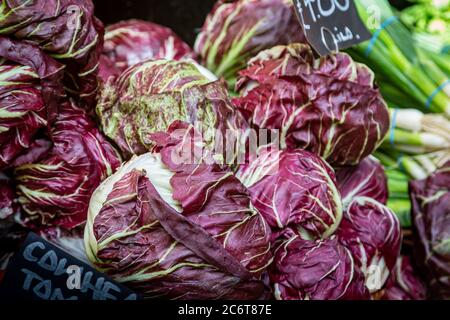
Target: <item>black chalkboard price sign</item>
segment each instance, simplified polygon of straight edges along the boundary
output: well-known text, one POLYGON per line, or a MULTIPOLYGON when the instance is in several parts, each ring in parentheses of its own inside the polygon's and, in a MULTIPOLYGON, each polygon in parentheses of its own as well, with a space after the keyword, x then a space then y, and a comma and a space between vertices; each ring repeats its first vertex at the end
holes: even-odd
POLYGON ((295 5, 296 10, 304 32, 308 41, 315 50, 321 55, 325 55, 331 52, 341 50, 370 39, 371 35, 359 17, 356 7, 353 0, 293 0, 295 5))
POLYGON ((83 301, 96 300, 139 300, 139 296, 124 286, 115 282, 85 263, 75 258, 56 246, 31 232, 27 237, 21 249, 13 258, 9 265, 4 278, 0 285, 0 300, 18 300, 79 300, 83 301))

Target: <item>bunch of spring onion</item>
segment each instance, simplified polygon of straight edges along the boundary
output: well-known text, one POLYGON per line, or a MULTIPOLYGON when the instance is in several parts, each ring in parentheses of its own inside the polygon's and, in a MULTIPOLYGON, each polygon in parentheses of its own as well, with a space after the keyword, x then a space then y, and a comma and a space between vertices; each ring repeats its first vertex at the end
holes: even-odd
POLYGON ((405 9, 400 13, 400 17, 403 23, 411 30, 415 43, 425 57, 432 61, 437 65, 450 77, 450 0, 421 0, 419 3, 405 9))
POLYGON ((425 54, 423 50, 417 47, 410 32, 397 16, 387 0, 355 0, 360 15, 367 28, 372 34, 372 39, 362 43, 350 49, 349 52, 355 59, 368 65, 375 73, 383 95, 391 107, 410 108, 414 106, 425 112, 436 113, 441 113, 450 119, 450 82, 447 73, 425 54))
POLYGON ((417 3, 401 11, 400 17, 402 21, 411 31, 418 46, 433 52, 450 54, 450 0, 423 0, 421 1, 413 1, 417 3))
POLYGON ((450 121, 442 115, 438 114, 425 114, 415 109, 391 109, 391 129, 385 140, 375 154, 375 155, 385 167, 388 179, 389 195, 388 206, 399 216, 403 227, 407 228, 411 226, 410 215, 410 210, 411 206, 408 193, 408 185, 410 180, 417 180, 424 179, 440 167, 450 160, 450 121))

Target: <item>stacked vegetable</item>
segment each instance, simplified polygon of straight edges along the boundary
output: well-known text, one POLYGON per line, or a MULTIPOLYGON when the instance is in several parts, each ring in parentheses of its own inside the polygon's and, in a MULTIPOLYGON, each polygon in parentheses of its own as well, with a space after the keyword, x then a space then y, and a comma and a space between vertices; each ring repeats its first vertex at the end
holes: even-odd
MULTIPOLYGON (((190 299, 417 299, 449 297, 449 179, 450 167, 449 100, 445 91, 432 91, 444 72, 420 50, 410 57, 392 41, 408 30, 374 32, 380 41, 365 43, 347 53, 334 53, 317 59, 300 31, 291 0, 256 0, 219 1, 207 18, 193 50, 168 28, 138 20, 123 21, 107 27, 105 36, 90 1, 66 0, 49 13, 53 1, 9 1, 17 6, 3 8, 0 75, 0 147, 0 235, 14 242, 0 255, 6 262, 24 228, 34 230, 149 298, 190 299), (412 228, 415 256, 411 256, 402 228, 412 228), (363 58, 376 71, 358 61, 367 50, 374 55, 363 58), (428 109, 435 115, 405 108, 428 109), (424 65, 433 67, 431 74, 424 71, 424 65), (27 20, 30 11, 41 13, 27 20)), ((387 3, 382 14, 391 14, 387 3)), ((357 0, 361 4, 370 4, 370 0, 357 0)))
MULTIPOLYGON (((60 0, 56 1, 7 1, 2 4, 0 19, 0 78, 0 169, 8 184, 2 182, 0 226, 2 230, 2 243, 12 236, 17 228, 14 221, 45 236, 58 228, 71 229, 85 224, 90 196, 101 181, 116 170, 121 162, 120 156, 99 130, 93 118, 98 85, 97 73, 99 56, 103 43, 103 25, 93 14, 94 6, 90 0, 60 0)), ((4 251, 12 250, 12 245, 4 251)))
POLYGON ((246 61, 262 50, 270 48, 274 46, 307 41, 299 28, 292 1, 288 0, 219 0, 207 18, 203 27, 196 40, 195 49, 201 59, 203 65, 220 77, 224 78, 228 82, 230 90, 234 90, 234 85, 238 76, 238 72, 245 67, 246 61))
POLYGON ((204 76, 205 72, 194 63, 157 60, 142 62, 130 68, 105 87, 97 109, 109 112, 102 127, 118 144, 126 155, 138 154, 99 187, 91 200, 85 240, 89 258, 103 271, 150 297, 187 298, 266 298, 272 295, 284 299, 365 299, 382 289, 397 260, 401 243, 400 225, 395 214, 374 198, 387 194, 386 183, 379 184, 379 191, 349 195, 343 204, 333 168, 319 157, 324 157, 337 166, 357 164, 380 144, 389 127, 388 109, 374 84, 371 71, 344 54, 330 56, 316 61, 308 45, 293 44, 263 51, 251 61, 238 81, 237 92, 246 92, 234 100, 235 110, 227 96, 224 83, 204 76), (241 163, 223 164, 224 155, 209 141, 217 136, 203 135, 194 122, 200 119, 218 135, 228 129, 244 138, 249 136, 246 121, 255 129, 281 130, 281 151, 271 140, 254 158, 249 158, 234 171, 230 170, 241 163), (344 150, 340 144, 356 131, 362 138, 351 143, 352 150, 344 150), (366 259, 361 258, 361 248, 352 241, 363 241, 366 259), (271 123, 262 118, 256 125, 257 112, 275 121, 271 123), (370 218, 374 220, 362 226, 353 222, 370 218), (304 253, 317 247, 317 256, 309 256, 304 253), (281 115, 269 115, 278 108, 286 108, 281 115), (136 111, 154 107, 140 116, 136 111), (265 97, 279 97, 268 104, 265 97), (321 132, 331 123, 330 133, 321 132), (176 107, 171 111, 164 109, 168 104, 176 107), (303 283, 297 281, 299 275, 306 277, 303 283), (316 259, 322 260, 327 255, 329 259, 317 264, 316 259), (342 268, 334 269, 335 263, 342 263, 342 268), (209 91, 212 85, 223 88, 209 91), (214 109, 205 112, 197 107, 214 109), (154 111, 157 118, 148 119, 154 111), (373 227, 383 225, 382 231, 373 227), (202 101, 191 106, 191 101, 202 101))
POLYGON ((377 75, 383 95, 391 107, 400 108, 415 108, 425 112, 441 113, 450 118, 450 85, 448 69, 449 63, 447 58, 443 58, 444 68, 430 59, 428 53, 414 42, 413 36, 401 22, 386 0, 356 0, 361 18, 373 35, 372 39, 361 44, 349 50, 354 58, 369 65, 377 75))
POLYGON ((399 13, 392 8, 387 1, 356 0, 360 14, 373 35, 372 39, 349 50, 350 54, 356 59, 365 63, 374 70, 383 95, 390 107, 391 127, 384 141, 375 154, 385 167, 388 176, 389 194, 388 206, 396 212, 407 234, 411 234, 413 225, 411 214, 411 204, 409 192, 409 181, 414 180, 423 180, 440 168, 445 167, 450 159, 450 60, 445 48, 448 41, 448 1, 433 1, 425 0, 405 9, 399 13))

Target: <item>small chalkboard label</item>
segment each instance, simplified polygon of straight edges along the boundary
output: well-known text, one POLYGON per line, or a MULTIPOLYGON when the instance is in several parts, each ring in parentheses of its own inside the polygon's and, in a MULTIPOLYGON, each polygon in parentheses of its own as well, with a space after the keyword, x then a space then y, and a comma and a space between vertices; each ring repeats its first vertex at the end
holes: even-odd
POLYGON ((371 38, 371 34, 366 28, 359 16, 353 0, 294 0, 295 7, 304 32, 308 41, 311 45, 320 55, 324 55, 347 48, 367 40, 371 38))
POLYGON ((0 285, 0 299, 52 300, 136 300, 141 297, 124 286, 115 282, 85 263, 78 260, 61 249, 31 232, 27 237, 21 249, 13 258, 0 285))

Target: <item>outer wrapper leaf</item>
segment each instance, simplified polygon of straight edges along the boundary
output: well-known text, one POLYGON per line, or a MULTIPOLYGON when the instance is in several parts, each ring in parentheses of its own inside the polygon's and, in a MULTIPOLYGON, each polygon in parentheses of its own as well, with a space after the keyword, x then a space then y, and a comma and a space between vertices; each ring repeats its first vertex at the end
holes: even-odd
POLYGON ((292 1, 286 0, 248 0, 226 1, 220 0, 209 14, 195 43, 195 50, 201 58, 204 65, 218 76, 223 76, 233 88, 239 71, 245 68, 246 61, 261 51, 279 45, 306 41, 298 22, 294 9, 292 1))
POLYGON ((391 210, 375 200, 365 197, 357 197, 352 200, 344 214, 344 217, 338 230, 337 235, 339 242, 349 249, 355 259, 355 261, 365 277, 365 283, 370 292, 374 293, 382 289, 395 265, 400 253, 402 239, 400 222, 396 216, 391 210))
MULTIPOLYGON (((270 244, 270 230, 256 210, 252 208, 248 192, 227 167, 206 164, 202 162, 196 164, 174 161, 178 156, 168 157, 173 151, 178 152, 178 146, 187 142, 179 140, 177 132, 183 128, 178 122, 169 128, 169 134, 159 134, 155 136, 160 153, 146 154, 134 158, 108 179, 96 190, 91 201, 85 240, 89 258, 102 270, 121 282, 125 283, 148 297, 164 297, 172 299, 255 299, 267 297, 267 290, 259 277, 271 261, 270 244)), ((187 130, 180 138, 189 140, 193 137, 187 130)))
POLYGON ((427 290, 425 285, 416 273, 410 261, 409 257, 403 256, 398 259, 395 267, 392 271, 391 275, 387 282, 386 286, 383 290, 382 300, 425 300, 427 296, 427 290))
POLYGON ((37 162, 24 164, 15 169, 15 179, 19 196, 19 201, 24 212, 23 223, 32 228, 37 229, 50 226, 59 226, 63 228, 72 228, 85 222, 87 214, 88 203, 92 193, 102 180, 114 172, 120 165, 120 158, 117 152, 101 134, 94 123, 89 119, 87 113, 72 103, 63 104, 52 132, 52 136, 54 145, 49 155, 37 162))
POLYGON ((63 91, 61 83, 63 72, 63 66, 42 52, 39 47, 31 43, 12 40, 0 35, 0 57, 5 59, 0 65, 0 169, 14 166, 16 159, 26 153, 35 142, 38 132, 52 125, 56 116, 58 107, 63 91))
POLYGON ((345 208, 355 197, 369 197, 385 205, 387 203, 388 195, 388 191, 387 178, 383 167, 377 159, 373 157, 367 157, 359 165, 355 166, 343 167, 336 171, 336 179, 338 184, 338 188, 341 194, 345 208))
POLYGON ((99 55, 103 44, 103 25, 94 15, 94 6, 91 0, 40 0, 36 1, 14 0, 6 0, 0 8, 0 34, 22 41, 30 41, 38 45, 45 52, 66 66, 65 71, 65 85, 68 91, 89 107, 95 102, 97 87, 97 76, 99 55))
POLYGON ((415 248, 414 252, 417 263, 421 268, 422 272, 426 275, 431 297, 439 299, 450 299, 450 293, 450 225, 450 163, 448 163, 425 180, 410 182, 410 195, 412 202, 412 207, 413 225, 415 248))
POLYGON ((368 67, 354 62, 348 54, 338 53, 315 60, 309 45, 293 44, 288 46, 279 46, 262 52, 249 62, 247 69, 242 71, 236 89, 242 96, 234 100, 237 107, 243 112, 251 126, 257 129, 279 130, 281 148, 301 148, 320 155, 335 167, 350 165, 356 165, 375 150, 382 141, 389 128, 390 119, 386 104, 375 86, 373 73, 368 67))
POLYGON ((107 57, 100 60, 100 75, 105 82, 109 76, 117 76, 129 67, 146 60, 164 59, 171 60, 178 60, 191 59, 195 58, 195 54, 191 48, 184 42, 170 29, 151 22, 133 19, 121 22, 108 26, 105 33, 105 40, 102 54, 107 57))
POLYGON ((279 300, 354 300, 369 299, 370 295, 364 285, 364 278, 354 261, 352 255, 348 249, 338 243, 335 238, 315 242, 302 239, 292 234, 279 244, 275 252, 274 262, 270 270, 270 278, 275 298, 279 300))
POLYGON ((252 198, 252 202, 271 227, 275 234, 281 232, 286 228, 290 228, 306 239, 317 239, 330 237, 336 230, 342 218, 342 205, 340 195, 337 189, 333 169, 316 155, 303 150, 287 151, 274 150, 262 152, 256 160, 240 167, 237 176, 249 189, 252 198))
POLYGON ((132 154, 140 155, 154 148, 154 141, 150 138, 153 133, 166 130, 173 121, 180 120, 195 124, 198 130, 202 132, 208 145, 219 150, 225 150, 226 143, 232 147, 248 126, 241 114, 232 107, 225 85, 206 70, 193 62, 182 62, 162 60, 154 60, 141 63, 129 68, 115 81, 110 81, 106 84, 97 107, 97 112, 102 122, 103 132, 118 145, 125 157, 129 158, 132 154), (230 141, 226 142, 227 134, 227 130, 234 133, 230 141))

